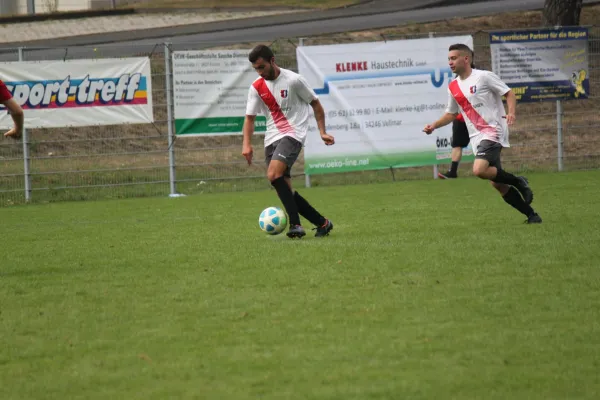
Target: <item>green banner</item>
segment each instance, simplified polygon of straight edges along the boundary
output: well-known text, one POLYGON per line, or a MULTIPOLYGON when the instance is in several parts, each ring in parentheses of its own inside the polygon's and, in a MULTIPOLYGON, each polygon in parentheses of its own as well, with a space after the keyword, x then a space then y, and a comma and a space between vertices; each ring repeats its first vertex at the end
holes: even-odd
MULTIPOLYGON (((251 49, 245 50, 219 50, 181 51, 173 52, 173 101, 176 135, 181 136, 241 135, 246 108, 246 101, 250 87, 258 75, 253 69, 248 59, 248 55, 251 49)), ((256 132, 265 132, 265 118, 257 118, 256 132)))
POLYGON ((356 155, 356 154, 345 156, 337 154, 335 157, 305 158, 305 172, 308 174, 321 174, 328 173, 349 172, 367 170, 422 166, 438 164, 435 150, 428 152, 400 153, 373 154, 369 153, 362 155, 356 155))
MULTIPOLYGON (((245 117, 214 117, 210 118, 180 119, 175 119, 175 127, 177 135, 213 135, 224 134, 241 133, 242 131, 245 117)), ((257 116, 255 123, 255 133, 262 133, 266 131, 266 117, 257 116)))

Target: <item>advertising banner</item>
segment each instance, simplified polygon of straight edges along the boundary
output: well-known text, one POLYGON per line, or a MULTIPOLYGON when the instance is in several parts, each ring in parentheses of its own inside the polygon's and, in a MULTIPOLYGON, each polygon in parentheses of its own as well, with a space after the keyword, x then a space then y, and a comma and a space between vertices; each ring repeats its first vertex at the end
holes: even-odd
MULTIPOLYGON (((327 131, 336 137, 336 144, 332 146, 323 146, 315 121, 312 117, 305 148, 305 173, 310 174, 431 165, 450 162, 451 140, 452 129, 451 125, 439 129, 429 136, 422 132, 423 126, 438 119, 445 112, 448 96, 447 87, 453 76, 448 64, 448 47, 459 42, 473 47, 472 36, 449 37, 367 43, 297 47, 298 70, 316 91, 325 110, 327 131)), ((465 148, 465 160, 472 159, 472 150, 465 148)))
MULTIPOLYGON (((179 51, 173 53, 174 109, 176 134, 182 136, 241 135, 245 114, 249 88, 258 77, 247 58, 251 50, 215 50, 213 51, 179 51)), ((262 133, 266 132, 266 118, 258 115, 255 122, 255 133, 262 133)))
MULTIPOLYGON (((25 109, 25 128, 44 128, 142 123, 153 122, 151 75, 149 58, 139 58, 84 60, 0 63, 0 76, 15 99, 25 109)), ((12 126, 12 120, 4 108, 0 105, 0 127, 12 126)))
POLYGON ((590 89, 588 59, 588 28, 577 28, 552 29, 529 31, 497 32, 490 33, 490 38, 493 70, 516 94, 518 101, 523 102, 551 101, 573 99, 584 99, 588 97, 590 89))

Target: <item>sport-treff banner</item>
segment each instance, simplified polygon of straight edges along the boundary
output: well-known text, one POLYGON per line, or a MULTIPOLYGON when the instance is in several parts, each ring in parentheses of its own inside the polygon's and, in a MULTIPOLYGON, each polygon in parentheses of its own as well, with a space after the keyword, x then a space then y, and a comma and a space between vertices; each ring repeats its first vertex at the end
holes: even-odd
MULTIPOLYGON (((448 163, 450 159, 452 129, 451 125, 439 129, 429 136, 422 132, 423 126, 438 119, 445 112, 448 96, 448 84, 454 77, 448 65, 448 49, 451 44, 462 43, 472 48, 473 44, 471 35, 450 37, 352 44, 312 46, 301 46, 297 48, 298 70, 315 90, 326 112, 326 131, 335 136, 336 142, 335 146, 324 146, 320 138, 316 122, 311 118, 305 149, 305 172, 309 174, 420 166, 448 163)), ((468 146, 465 150, 465 160, 472 159, 472 151, 468 146)))
POLYGON ((508 32, 490 32, 493 71, 512 89, 520 102, 529 102, 550 101, 588 98, 590 89, 588 59, 588 28, 573 27, 575 28, 512 31, 508 32))
MULTIPOLYGON (((7 86, 13 97, 24 109, 26 128, 43 128, 146 123, 155 121, 153 116, 150 59, 146 57, 135 58, 57 61, 0 63, 0 77, 7 86)), ((0 105, 0 127, 12 126, 12 120, 4 107, 0 105)))

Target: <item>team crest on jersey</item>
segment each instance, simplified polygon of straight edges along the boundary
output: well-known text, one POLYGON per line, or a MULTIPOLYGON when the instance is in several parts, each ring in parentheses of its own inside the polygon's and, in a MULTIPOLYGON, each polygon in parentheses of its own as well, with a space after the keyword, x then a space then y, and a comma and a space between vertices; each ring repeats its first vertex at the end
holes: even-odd
POLYGON ((280 94, 282 98, 287 98, 288 94, 288 90, 282 90, 281 89, 280 94))
POLYGON ((476 85, 470 87, 470 92, 471 94, 475 94, 477 90, 477 89, 476 85))

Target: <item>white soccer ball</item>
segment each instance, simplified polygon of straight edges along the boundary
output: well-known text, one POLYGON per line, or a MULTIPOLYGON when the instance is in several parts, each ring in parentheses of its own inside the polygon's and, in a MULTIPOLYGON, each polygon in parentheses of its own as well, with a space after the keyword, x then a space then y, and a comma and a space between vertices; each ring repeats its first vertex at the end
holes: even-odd
POLYGON ((269 207, 262 211, 259 217, 259 225, 261 230, 268 234, 272 235, 276 235, 284 231, 286 227, 287 223, 287 217, 284 211, 277 207, 269 207))

